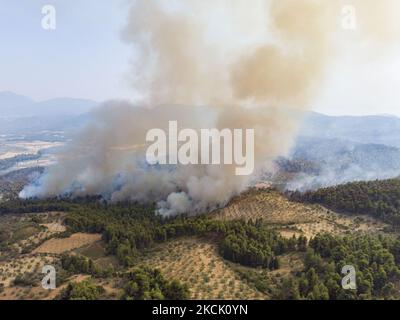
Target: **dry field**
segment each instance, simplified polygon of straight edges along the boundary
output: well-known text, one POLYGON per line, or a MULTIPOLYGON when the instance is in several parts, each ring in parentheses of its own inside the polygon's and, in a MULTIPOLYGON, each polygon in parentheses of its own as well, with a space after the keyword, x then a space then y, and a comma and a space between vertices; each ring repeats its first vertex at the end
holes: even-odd
POLYGON ((42 242, 58 233, 65 231, 65 228, 62 224, 65 214, 58 212, 48 212, 42 213, 13 215, 13 214, 0 216, 0 232, 3 236, 3 241, 8 241, 11 251, 0 252, 0 260, 7 259, 7 256, 15 256, 19 253, 32 251, 28 248, 33 248, 42 242))
POLYGON ((244 281, 239 276, 231 267, 230 264, 220 257, 214 244, 203 240, 192 238, 174 241, 161 245, 156 249, 151 251, 147 255, 139 264, 143 264, 160 269, 167 279, 176 279, 188 285, 191 290, 191 299, 267 299, 265 295, 251 287, 244 281))
POLYGON ((13 281, 18 276, 30 275, 30 277, 38 277, 38 285, 40 285, 41 270, 44 265, 53 265, 58 258, 52 255, 28 253, 22 254, 22 250, 37 245, 46 239, 66 230, 62 223, 65 213, 54 212, 19 215, 2 215, 0 221, 3 230, 9 233, 15 242, 10 246, 15 253, 9 258, 0 262, 0 285, 4 288, 0 293, 0 299, 48 299, 52 297, 54 293, 42 289, 40 286, 32 288, 28 287, 14 286, 13 281), (32 218, 38 219, 42 222, 38 224, 32 222, 32 218))
POLYGON ((42 244, 32 252, 35 254, 38 253, 59 254, 73 250, 90 244, 101 240, 101 234, 74 233, 70 237, 66 238, 54 238, 47 241, 42 244))
MULTIPOLYGON (((10 286, 5 288, 3 292, 0 295, 0 300, 53 300, 57 298, 63 289, 67 287, 68 283, 75 282, 81 282, 91 277, 87 275, 74 275, 66 282, 61 285, 58 285, 56 289, 52 290, 47 290, 42 288, 41 285, 30 287, 10 286)), ((40 273, 40 270, 37 271, 40 273)), ((113 289, 109 289, 109 291, 113 289)))
POLYGON ((10 285, 12 281, 17 275, 29 273, 36 272, 40 273, 43 266, 47 264, 51 264, 54 260, 54 257, 48 256, 41 256, 27 255, 20 258, 14 259, 10 261, 0 264, 0 283, 4 284, 6 287, 10 285))
POLYGON ((65 213, 55 212, 50 212, 46 213, 41 213, 36 216, 44 220, 44 222, 40 224, 41 229, 37 232, 33 232, 33 234, 27 238, 21 240, 15 243, 14 247, 15 246, 20 253, 24 247, 35 245, 38 245, 43 241, 59 233, 66 231, 66 227, 62 223, 65 213))
POLYGON ((319 205, 309 205, 292 202, 276 191, 271 190, 252 190, 232 200, 228 206, 213 213, 216 219, 231 220, 241 219, 250 220, 261 219, 269 223, 280 231, 283 236, 288 237, 296 236, 303 234, 309 239, 322 232, 328 232, 334 234, 345 234, 346 232, 375 233, 381 231, 386 225, 366 216, 348 216, 331 211, 319 205))
POLYGON ((7 262, 0 264, 0 284, 4 285, 4 291, 0 293, 0 300, 19 299, 44 299, 49 298, 53 294, 48 291, 43 289, 39 286, 36 288, 13 286, 13 281, 18 275, 35 274, 40 276, 42 267, 45 265, 52 265, 56 258, 49 255, 25 255, 7 262))
MULTIPOLYGON (((11 238, 10 252, 3 254, 0 250, 0 300, 34 300, 38 299, 43 300, 56 298, 69 282, 79 282, 89 277, 84 275, 75 275, 66 282, 57 286, 56 290, 46 290, 42 288, 40 282, 44 275, 41 273, 43 266, 48 265, 58 266, 60 254, 68 251, 81 253, 97 260, 106 266, 115 259, 105 256, 104 247, 99 234, 76 233, 67 238, 56 238, 57 234, 64 232, 67 228, 62 224, 66 214, 58 212, 47 212, 17 215, 0 215, 0 229, 11 238), (30 285, 15 285, 14 280, 18 277, 26 277, 28 281, 32 281, 30 285)), ((120 293, 114 279, 96 280, 96 283, 101 282, 106 291, 105 296, 112 299, 119 297, 120 293)))

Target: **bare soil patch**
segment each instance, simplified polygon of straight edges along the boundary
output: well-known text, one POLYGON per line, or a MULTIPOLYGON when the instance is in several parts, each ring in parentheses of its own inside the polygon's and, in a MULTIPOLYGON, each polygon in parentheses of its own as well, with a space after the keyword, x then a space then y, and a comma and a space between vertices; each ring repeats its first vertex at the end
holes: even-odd
POLYGON ((79 248, 84 246, 101 240, 101 235, 99 234, 76 233, 67 238, 51 239, 45 242, 33 251, 33 253, 42 253, 59 254, 79 248))

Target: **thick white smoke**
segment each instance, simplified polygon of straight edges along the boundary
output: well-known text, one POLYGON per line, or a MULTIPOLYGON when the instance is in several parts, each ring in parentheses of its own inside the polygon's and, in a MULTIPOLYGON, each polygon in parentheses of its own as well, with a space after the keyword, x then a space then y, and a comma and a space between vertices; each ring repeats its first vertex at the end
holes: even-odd
MULTIPOLYGON (((332 1, 307 0, 236 0, 136 0, 132 6, 127 24, 123 32, 123 40, 132 45, 135 54, 130 75, 134 91, 142 97, 135 105, 122 101, 108 102, 92 113, 92 122, 59 157, 59 162, 32 185, 25 187, 20 197, 69 195, 74 196, 100 194, 113 201, 127 200, 157 203, 160 213, 166 215, 201 212, 225 204, 230 198, 246 189, 263 169, 277 156, 285 154, 289 147, 302 111, 308 108, 331 59, 337 52, 337 33, 340 28, 341 5, 332 1), (145 160, 146 134, 150 129, 159 128, 167 130, 169 120, 178 121, 180 128, 254 129, 256 173, 251 177, 236 176, 231 165, 148 166, 145 160)), ((369 1, 353 0, 366 13, 373 4, 369 1)), ((384 13, 389 8, 378 6, 384 13)), ((383 0, 388 7, 391 0, 383 0)))

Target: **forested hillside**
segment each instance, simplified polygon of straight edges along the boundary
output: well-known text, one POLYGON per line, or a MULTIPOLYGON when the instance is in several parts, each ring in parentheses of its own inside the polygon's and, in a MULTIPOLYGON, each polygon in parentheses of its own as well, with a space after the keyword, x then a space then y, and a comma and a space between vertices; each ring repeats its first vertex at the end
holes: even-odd
POLYGON ((365 299, 373 299, 380 298, 391 299, 396 296, 395 284, 400 280, 399 257, 400 241, 388 238, 361 236, 334 237, 328 234, 317 236, 311 240, 304 261, 304 271, 296 276, 287 280, 283 285, 281 298, 288 299, 324 299, 328 300, 365 299), (341 283, 342 276, 341 271, 345 265, 353 266, 356 271, 356 282, 357 288, 353 290, 342 290, 341 283))
MULTIPOLYGON (((131 299, 152 299, 176 297, 185 299, 188 295, 188 287, 171 279, 164 279, 160 271, 143 268, 140 266, 141 257, 153 247, 182 238, 195 237, 211 241, 217 246, 219 254, 228 262, 248 269, 241 274, 246 274, 248 283, 265 295, 275 299, 361 299, 382 298, 389 299, 398 297, 395 288, 400 282, 400 240, 391 235, 379 236, 356 235, 338 236, 327 234, 320 234, 309 240, 302 235, 286 239, 280 235, 266 221, 222 220, 214 219, 211 214, 194 217, 180 216, 166 219, 154 214, 154 208, 131 203, 111 204, 104 203, 95 197, 73 200, 51 200, 11 201, 3 203, 0 208, 0 212, 37 212, 56 209, 66 212, 65 222, 67 229, 63 236, 78 232, 101 233, 107 255, 116 257, 119 266, 112 268, 105 268, 82 256, 65 254, 61 256, 59 262, 66 275, 65 279, 74 275, 82 274, 98 279, 123 278, 120 298, 131 299), (261 272, 265 272, 272 277, 283 272, 281 261, 288 255, 294 255, 302 261, 297 271, 286 273, 282 280, 278 280, 273 283, 267 282, 261 272), (345 290, 341 287, 342 269, 344 265, 353 265, 357 273, 357 290, 345 290), (137 279, 147 279, 144 286, 137 279)), ((80 284, 69 283, 59 298, 68 299, 96 299, 104 297, 104 292, 97 282, 86 281, 80 284)), ((18 279, 17 285, 24 286, 28 283, 26 279, 18 279)), ((363 188, 359 186, 359 191, 352 196, 363 194, 363 188)), ((392 185, 387 185, 388 191, 392 185)))
POLYGON ((318 203, 326 206, 332 209, 350 213, 371 215, 386 222, 392 224, 397 227, 400 226, 400 179, 392 179, 388 180, 381 180, 366 182, 354 182, 342 185, 305 192, 293 192, 288 194, 292 200, 313 203, 318 203))

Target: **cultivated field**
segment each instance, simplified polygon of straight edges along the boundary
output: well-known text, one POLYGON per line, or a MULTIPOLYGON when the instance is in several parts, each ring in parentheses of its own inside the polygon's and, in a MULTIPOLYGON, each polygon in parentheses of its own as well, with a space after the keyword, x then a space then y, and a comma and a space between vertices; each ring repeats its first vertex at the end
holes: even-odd
POLYGON ((95 242, 101 240, 101 234, 96 234, 76 233, 69 236, 71 237, 58 239, 54 238, 49 240, 45 242, 33 251, 34 254, 39 253, 55 254, 59 254, 76 249, 95 242))
POLYGON ((386 225, 370 217, 353 215, 349 216, 337 213, 317 205, 307 205, 290 201, 273 189, 267 190, 252 190, 232 200, 228 206, 213 213, 216 219, 231 220, 241 219, 252 220, 261 219, 267 222, 280 231, 282 236, 289 237, 302 234, 309 239, 322 232, 326 232, 334 234, 342 234, 358 232, 363 233, 375 233, 381 231, 386 225))
MULTIPOLYGON (((59 234, 67 230, 63 223, 67 213, 53 212, 14 215, 0 215, 0 234, 8 244, 5 252, 0 251, 0 299, 55 299, 70 282, 81 282, 90 276, 78 273, 64 277, 63 282, 58 284, 56 290, 49 291, 41 288, 40 282, 43 276, 41 272, 43 265, 59 265, 61 254, 66 253, 82 255, 92 259, 97 266, 104 268, 111 267, 118 272, 111 277, 93 279, 94 283, 103 287, 105 291, 101 298, 110 299, 117 299, 121 297, 123 285, 119 275, 130 270, 119 264, 115 256, 108 256, 100 234, 76 233, 64 238, 59 234), (23 283, 14 283, 21 276, 27 277, 23 283)), ((280 256, 280 268, 273 271, 266 269, 246 267, 224 260, 219 253, 217 243, 212 239, 201 239, 194 237, 179 239, 156 245, 142 254, 138 254, 136 263, 132 268, 145 265, 159 269, 167 280, 176 279, 188 285, 192 299, 269 299, 279 297, 279 290, 285 278, 290 278, 303 268, 304 252, 294 252, 280 256)), ((332 234, 379 233, 385 228, 384 224, 367 217, 347 216, 333 212, 317 205, 307 205, 291 202, 282 195, 272 189, 264 189, 250 191, 234 199, 225 208, 211 213, 212 218, 227 220, 243 219, 248 220, 262 219, 287 238, 302 235, 310 238, 321 232, 327 232, 332 234)))
POLYGON ((177 279, 187 284, 191 290, 191 297, 194 299, 266 299, 265 295, 251 287, 244 281, 239 276, 233 269, 230 264, 220 257, 214 244, 203 240, 193 238, 171 241, 170 243, 158 246, 155 250, 148 252, 147 256, 138 264, 145 264, 161 270, 168 279, 177 279))

